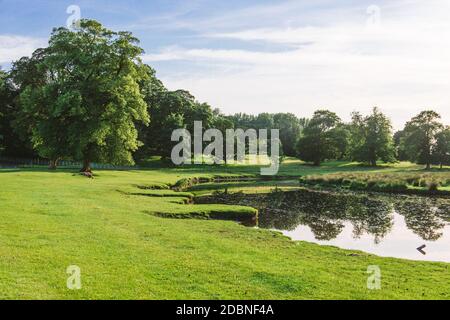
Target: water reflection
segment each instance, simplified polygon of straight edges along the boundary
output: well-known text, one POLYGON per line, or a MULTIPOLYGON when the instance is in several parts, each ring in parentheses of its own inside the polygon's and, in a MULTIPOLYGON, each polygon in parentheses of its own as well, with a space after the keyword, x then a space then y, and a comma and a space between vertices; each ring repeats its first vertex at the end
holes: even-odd
POLYGON ((402 202, 398 202, 395 207, 396 211, 404 216, 407 227, 423 239, 433 241, 440 239, 443 235, 443 230, 447 223, 442 219, 449 214, 449 208, 441 204, 440 206, 436 206, 436 204, 430 203, 424 199, 414 201, 408 200, 402 202))
POLYGON ((387 196, 359 193, 337 193, 300 190, 293 192, 287 192, 275 191, 266 195, 248 195, 240 194, 222 195, 216 194, 213 201, 225 203, 248 205, 259 208, 259 219, 258 226, 263 228, 280 230, 296 240, 312 241, 323 244, 329 244, 351 249, 358 249, 380 255, 425 260, 434 260, 450 262, 450 199, 407 196, 387 196), (423 257, 415 248, 425 243, 430 248, 434 250, 423 257))
POLYGON ((372 235, 375 243, 379 243, 390 231, 393 224, 392 215, 394 208, 393 203, 379 199, 370 198, 366 195, 341 194, 333 193, 315 192, 303 190, 294 192, 272 192, 265 197, 265 201, 255 204, 260 209, 259 226, 263 228, 291 231, 296 229, 298 225, 305 225, 309 227, 317 240, 331 240, 336 238, 342 231, 344 227, 344 222, 349 221, 353 226, 353 238, 358 239, 364 234, 372 235))

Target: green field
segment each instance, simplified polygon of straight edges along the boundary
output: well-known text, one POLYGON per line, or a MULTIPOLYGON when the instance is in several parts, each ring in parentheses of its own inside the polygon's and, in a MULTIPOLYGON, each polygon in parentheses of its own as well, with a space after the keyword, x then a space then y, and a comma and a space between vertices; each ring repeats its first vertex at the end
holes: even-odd
MULTIPOLYGON (((421 262, 376 257, 371 255, 308 243, 291 241, 279 233, 245 227, 233 221, 207 219, 210 214, 253 214, 254 210, 246 207, 217 205, 190 205, 191 194, 187 192, 177 193, 166 188, 183 178, 257 174, 258 168, 250 166, 193 166, 181 168, 166 168, 153 161, 150 169, 125 171, 97 171, 93 180, 82 177, 73 170, 61 170, 50 172, 44 169, 0 169, 0 298, 7 299, 424 299, 440 298, 450 299, 450 264, 421 262), (66 286, 66 267, 77 264, 81 269, 82 290, 69 290, 66 286), (378 264, 382 272, 382 290, 367 290, 367 267, 378 264)), ((405 163, 377 168, 362 167, 353 163, 328 163, 320 168, 305 166, 295 160, 288 160, 283 165, 279 175, 298 177, 306 175, 345 172, 421 173, 421 167, 405 163)), ((450 172, 446 168, 431 174, 446 175, 450 172)))

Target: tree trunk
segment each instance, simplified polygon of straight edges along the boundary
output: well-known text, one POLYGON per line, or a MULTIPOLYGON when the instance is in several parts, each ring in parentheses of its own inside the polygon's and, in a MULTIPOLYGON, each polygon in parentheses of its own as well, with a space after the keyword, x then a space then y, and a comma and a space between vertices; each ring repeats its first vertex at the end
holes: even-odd
POLYGON ((313 164, 315 165, 313 166, 320 166, 321 162, 320 160, 315 160, 313 164))
POLYGON ((50 159, 49 162, 49 170, 56 170, 57 168, 58 163, 59 159, 50 159))
POLYGON ((90 160, 85 160, 87 159, 83 160, 83 168, 79 171, 82 172, 87 172, 91 173, 92 171, 91 167, 91 163, 90 160))
POLYGON ((376 160, 371 160, 370 162, 371 166, 376 167, 377 165, 377 164, 376 160))
POLYGON ((426 170, 430 170, 431 169, 431 165, 432 164, 428 163, 426 165, 426 170))

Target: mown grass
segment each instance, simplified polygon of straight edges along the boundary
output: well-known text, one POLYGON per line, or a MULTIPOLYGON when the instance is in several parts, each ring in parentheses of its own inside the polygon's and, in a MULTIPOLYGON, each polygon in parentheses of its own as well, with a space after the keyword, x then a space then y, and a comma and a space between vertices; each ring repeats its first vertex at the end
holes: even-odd
MULTIPOLYGON (((191 167, 178 169, 158 167, 146 170, 120 171, 97 171, 95 179, 91 180, 69 171, 48 172, 44 169, 0 170, 0 297, 6 299, 414 299, 450 298, 450 264, 419 262, 377 257, 363 253, 301 242, 296 243, 276 232, 245 227, 233 221, 190 219, 170 219, 158 217, 160 213, 191 216, 200 213, 235 212, 249 208, 220 205, 189 205, 191 193, 178 193, 165 188, 184 178, 257 174, 258 168, 248 166, 240 167, 191 167), (379 265, 382 272, 382 290, 367 290, 368 265, 379 265), (74 264, 81 268, 82 290, 68 290, 66 268, 74 264)), ((291 160, 282 166, 280 174, 298 177, 307 173, 327 173, 348 170, 372 171, 373 170, 342 163, 328 164, 321 168, 312 168, 291 160)), ((420 170, 390 167, 377 170, 420 170)))

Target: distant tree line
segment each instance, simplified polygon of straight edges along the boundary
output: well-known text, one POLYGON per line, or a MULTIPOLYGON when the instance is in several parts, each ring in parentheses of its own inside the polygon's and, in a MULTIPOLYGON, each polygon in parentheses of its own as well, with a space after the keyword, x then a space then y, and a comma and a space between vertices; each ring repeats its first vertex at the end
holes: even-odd
POLYGON ((322 161, 334 159, 354 161, 366 163, 376 167, 377 161, 389 162, 404 161, 408 160, 420 164, 424 164, 429 169, 433 163, 441 166, 450 164, 450 128, 440 122, 440 115, 430 110, 422 112, 408 122, 403 130, 393 134, 391 120, 375 107, 370 115, 364 116, 357 112, 353 112, 351 123, 343 123, 335 113, 325 110, 316 111, 304 129, 297 145, 298 157, 303 160, 319 165, 322 161))
POLYGON ((326 110, 317 110, 311 119, 297 117, 289 113, 263 113, 256 115, 238 114, 227 116, 205 103, 199 102, 186 90, 169 91, 157 77, 153 69, 140 60, 143 51, 139 46, 139 41, 128 32, 114 32, 105 28, 98 22, 91 20, 82 20, 76 32, 63 28, 53 29, 48 47, 36 50, 31 57, 24 57, 13 63, 12 68, 8 72, 0 70, 0 155, 15 157, 39 157, 51 160, 51 168, 56 168, 60 159, 83 161, 82 171, 90 171, 91 162, 99 162, 121 165, 132 165, 137 160, 146 159, 154 155, 169 158, 174 144, 171 140, 172 130, 185 128, 192 132, 194 121, 202 121, 204 129, 215 128, 223 132, 227 129, 279 129, 282 155, 299 158, 318 166, 324 161, 334 159, 356 161, 376 165, 378 161, 390 162, 407 160, 426 165, 428 169, 433 164, 450 165, 450 128, 442 124, 439 115, 433 111, 424 111, 409 121, 403 130, 393 134, 390 120, 375 107, 371 114, 365 116, 355 112, 350 123, 345 123, 333 112, 326 110))

